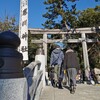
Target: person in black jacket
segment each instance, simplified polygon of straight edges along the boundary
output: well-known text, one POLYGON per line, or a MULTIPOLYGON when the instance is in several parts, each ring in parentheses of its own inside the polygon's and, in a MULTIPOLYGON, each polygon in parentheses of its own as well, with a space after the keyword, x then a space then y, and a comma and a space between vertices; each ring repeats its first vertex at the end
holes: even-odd
POLYGON ((79 69, 79 62, 77 56, 77 54, 73 51, 75 50, 73 50, 69 47, 67 51, 65 52, 64 61, 64 68, 67 72, 68 76, 68 82, 70 89, 70 93, 75 93, 76 85, 76 77, 78 72, 77 72, 79 69))

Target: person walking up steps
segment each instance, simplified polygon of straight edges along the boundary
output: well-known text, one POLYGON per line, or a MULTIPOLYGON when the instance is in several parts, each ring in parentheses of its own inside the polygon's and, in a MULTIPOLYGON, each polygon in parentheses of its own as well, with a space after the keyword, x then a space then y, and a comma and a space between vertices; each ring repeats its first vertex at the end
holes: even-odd
POLYGON ((75 50, 73 50, 69 47, 67 51, 65 52, 64 63, 64 68, 67 72, 68 76, 68 82, 70 90, 70 93, 74 94, 75 92, 76 86, 76 82, 77 70, 79 70, 79 64, 78 60, 77 55, 74 51, 75 50))
MULTIPOLYGON (((61 81, 59 77, 60 77, 61 67, 62 63, 64 59, 64 54, 59 45, 56 45, 56 47, 52 52, 51 54, 50 65, 53 70, 53 72, 54 76, 51 80, 52 85, 55 87, 56 87, 58 83, 59 86, 57 87, 62 88, 61 81)), ((53 75, 52 74, 52 76, 53 76, 53 75)))

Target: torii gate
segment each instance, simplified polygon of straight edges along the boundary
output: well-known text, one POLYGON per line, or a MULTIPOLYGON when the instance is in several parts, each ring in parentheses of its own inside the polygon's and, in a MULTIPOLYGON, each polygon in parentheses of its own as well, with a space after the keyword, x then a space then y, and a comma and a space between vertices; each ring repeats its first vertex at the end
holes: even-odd
POLYGON ((56 29, 33 29, 29 28, 29 32, 32 34, 43 34, 43 39, 39 40, 33 40, 30 42, 35 43, 43 43, 44 53, 45 51, 46 64, 47 66, 47 43, 62 42, 65 40, 63 39, 53 39, 55 40, 51 39, 48 39, 47 36, 49 34, 57 34, 55 35, 63 34, 61 35, 68 34, 81 34, 81 37, 77 39, 69 39, 68 38, 67 43, 82 43, 83 52, 84 66, 85 70, 86 68, 86 74, 88 69, 89 70, 90 70, 90 66, 88 57, 87 44, 87 43, 98 42, 98 39, 88 39, 86 38, 86 34, 93 34, 91 33, 97 34, 95 33, 100 32, 100 27, 96 28, 94 27, 91 27, 87 28, 80 28, 74 29, 76 30, 72 33, 71 31, 67 32, 62 31, 64 30, 56 29))
MULTIPOLYGON (((19 31, 19 36, 21 39, 21 43, 19 49, 19 50, 23 55, 23 60, 28 60, 28 0, 20 0, 20 16, 19 31)), ((100 30, 100 27, 98 27, 98 29, 94 27, 92 28, 80 28, 76 29, 74 33, 73 34, 81 34, 81 38, 77 39, 68 39, 67 42, 70 43, 77 43, 81 42, 82 44, 83 49, 84 65, 85 69, 88 69, 88 71, 90 67, 88 57, 87 47, 87 43, 85 42, 97 42, 97 40, 91 39, 87 39, 85 34, 90 33, 95 33, 100 30)), ((50 40, 47 39, 47 34, 66 34, 66 32, 61 31, 63 30, 57 29, 29 29, 29 31, 33 34, 43 34, 43 40, 32 40, 32 43, 43 43, 44 50, 45 52, 46 64, 47 66, 47 43, 51 43, 59 41, 63 42, 62 41, 65 39, 52 40, 48 39, 50 40)), ((71 32, 67 32, 67 34, 71 34, 73 33, 71 32)))

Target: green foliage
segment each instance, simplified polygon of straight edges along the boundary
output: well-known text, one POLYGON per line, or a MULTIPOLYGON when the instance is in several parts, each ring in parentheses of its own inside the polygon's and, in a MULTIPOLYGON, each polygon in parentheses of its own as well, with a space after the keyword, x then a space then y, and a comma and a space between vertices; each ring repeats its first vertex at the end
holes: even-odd
POLYGON ((18 25, 16 23, 16 18, 14 17, 10 17, 10 19, 7 15, 3 21, 1 18, 0 23, 0 31, 13 30, 11 31, 18 32, 18 25))
POLYGON ((70 27, 76 26, 73 24, 75 24, 75 20, 76 20, 75 16, 77 15, 76 8, 76 4, 74 3, 69 7, 70 6, 66 3, 70 2, 74 2, 77 0, 47 0, 43 3, 48 6, 46 8, 47 12, 48 13, 46 13, 42 16, 45 17, 47 19, 45 23, 42 25, 46 28, 50 28, 49 29, 53 28, 57 28, 61 29, 67 26, 65 25, 68 25, 70 27))
POLYGON ((81 27, 94 27, 92 26, 96 27, 94 26, 100 26, 100 16, 99 18, 100 14, 100 6, 96 6, 95 8, 89 8, 80 12, 78 18, 78 26, 81 27))
POLYGON ((30 41, 35 40, 38 39, 36 40, 43 38, 42 35, 38 34, 36 35, 30 34, 30 33, 29 31, 28 38, 28 50, 29 60, 28 64, 29 63, 35 60, 36 52, 38 48, 39 44, 33 43, 30 41))
MULTIPOLYGON (((89 51, 89 61, 90 61, 90 64, 92 68, 95 68, 96 67, 96 68, 100 68, 100 44, 99 43, 92 44, 92 46, 91 46, 92 48, 90 49, 90 51, 89 51)), ((90 47, 90 46, 89 46, 90 47)))
MULTIPOLYGON (((98 30, 98 26, 100 26, 100 16, 99 18, 100 14, 100 6, 96 6, 95 8, 89 8, 85 10, 79 12, 79 14, 77 24, 78 27, 96 27, 98 30)), ((95 67, 100 68, 100 42, 99 44, 100 38, 100 32, 96 32, 98 33, 94 35, 94 34, 86 36, 88 37, 86 38, 98 39, 98 43, 95 43, 91 45, 92 44, 88 44, 89 56, 90 66, 94 68, 95 67)))

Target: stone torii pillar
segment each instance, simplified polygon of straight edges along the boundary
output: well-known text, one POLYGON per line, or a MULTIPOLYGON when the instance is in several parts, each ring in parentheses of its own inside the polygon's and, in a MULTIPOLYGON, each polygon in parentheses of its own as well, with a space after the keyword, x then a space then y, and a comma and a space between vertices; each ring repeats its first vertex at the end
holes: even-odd
POLYGON ((43 46, 45 57, 45 64, 47 67, 47 34, 45 32, 43 35, 43 46))
POLYGON ((87 46, 85 33, 82 33, 81 36, 82 41, 81 39, 82 42, 83 52, 84 65, 85 73, 85 75, 88 79, 89 78, 89 74, 90 68, 88 55, 87 46))

